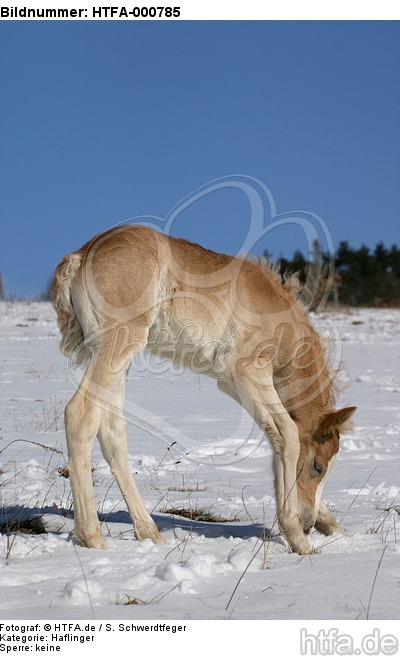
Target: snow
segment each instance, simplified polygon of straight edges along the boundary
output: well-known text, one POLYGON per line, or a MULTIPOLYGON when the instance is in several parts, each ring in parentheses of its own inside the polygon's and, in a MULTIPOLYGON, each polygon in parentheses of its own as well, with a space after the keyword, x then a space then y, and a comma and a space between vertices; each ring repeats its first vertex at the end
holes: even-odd
POLYGON ((129 620, 251 619, 380 620, 400 618, 400 310, 367 309, 328 313, 315 318, 321 329, 339 333, 334 355, 343 358, 345 383, 339 405, 358 405, 353 434, 342 437, 340 458, 325 487, 323 498, 349 533, 348 539, 338 534, 327 538, 313 531, 309 538, 321 553, 305 557, 290 553, 276 526, 270 447, 248 416, 231 400, 217 391, 215 381, 183 371, 173 371, 165 363, 143 358, 131 371, 126 404, 129 442, 129 462, 144 499, 167 541, 164 545, 136 541, 124 503, 96 444, 93 455, 93 477, 98 508, 108 547, 106 551, 89 550, 76 545, 71 538, 72 525, 70 480, 61 474, 67 462, 62 410, 76 388, 81 372, 71 370, 58 349, 59 336, 52 307, 46 303, 0 303, 0 493, 2 517, 41 516, 47 532, 40 534, 0 534, 0 617, 6 619, 112 619, 129 620), (167 514, 162 510, 175 507, 204 509, 229 521, 209 524, 167 514), (261 539, 271 528, 273 537, 268 541, 261 539))

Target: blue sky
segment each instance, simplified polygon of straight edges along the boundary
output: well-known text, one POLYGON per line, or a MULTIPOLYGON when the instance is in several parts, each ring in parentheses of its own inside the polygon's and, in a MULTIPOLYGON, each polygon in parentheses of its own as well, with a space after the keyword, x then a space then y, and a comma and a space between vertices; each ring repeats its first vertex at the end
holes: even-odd
MULTIPOLYGON (((335 245, 346 239, 352 246, 400 243, 400 88, 398 74, 400 62, 400 24, 386 21, 306 22, 92 22, 13 21, 0 23, 0 268, 8 295, 31 297, 45 290, 60 256, 80 247, 88 238, 122 221, 152 216, 159 217, 158 226, 169 214, 171 233, 232 254, 241 251, 253 217, 246 188, 268 188, 275 201, 277 215, 295 211, 317 215, 324 221, 335 245), (205 184, 211 193, 193 193, 205 184), (225 182, 212 185, 211 181, 223 178, 225 182), (181 204, 188 195, 192 202, 181 204)), ((296 248, 307 249, 307 241, 300 227, 291 223, 266 231, 263 240, 254 239, 253 252, 290 256, 296 248)), ((265 203, 265 226, 272 221, 265 203)))

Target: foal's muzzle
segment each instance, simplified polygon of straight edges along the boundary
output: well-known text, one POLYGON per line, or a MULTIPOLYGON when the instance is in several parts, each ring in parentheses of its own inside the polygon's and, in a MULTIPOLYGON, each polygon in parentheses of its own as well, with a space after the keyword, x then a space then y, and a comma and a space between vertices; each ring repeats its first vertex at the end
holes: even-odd
POLYGON ((301 512, 301 521, 303 529, 305 535, 309 534, 314 526, 316 519, 316 515, 315 510, 307 506, 302 505, 301 512))

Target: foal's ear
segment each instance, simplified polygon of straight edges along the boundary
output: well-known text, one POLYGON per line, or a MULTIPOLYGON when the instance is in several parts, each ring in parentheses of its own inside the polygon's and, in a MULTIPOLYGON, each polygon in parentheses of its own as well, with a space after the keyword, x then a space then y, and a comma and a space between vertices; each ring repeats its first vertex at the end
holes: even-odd
POLYGON ((348 432, 351 428, 351 424, 350 419, 356 410, 357 409, 354 405, 337 410, 331 412, 323 416, 318 427, 318 432, 323 433, 327 433, 334 429, 338 430, 340 432, 348 432))

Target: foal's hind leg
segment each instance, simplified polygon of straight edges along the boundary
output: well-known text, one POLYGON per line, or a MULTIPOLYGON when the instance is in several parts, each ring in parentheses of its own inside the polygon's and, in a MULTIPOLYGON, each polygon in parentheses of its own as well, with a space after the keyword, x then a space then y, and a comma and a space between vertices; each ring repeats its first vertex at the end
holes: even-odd
POLYGON ((91 386, 90 381, 96 367, 95 363, 91 363, 77 391, 65 408, 65 424, 69 459, 68 464, 69 475, 74 501, 74 530, 75 536, 85 547, 105 548, 105 543, 101 533, 99 521, 97 516, 91 471, 91 455, 93 442, 97 433, 101 417, 101 409, 99 405, 93 402, 92 396, 89 391, 91 386))
POLYGON ((127 458, 127 446, 126 423, 123 417, 123 406, 125 390, 125 373, 119 380, 115 382, 115 392, 112 403, 107 411, 103 413, 99 429, 98 436, 103 454, 119 487, 127 506, 134 525, 136 536, 139 540, 148 538, 157 543, 165 542, 160 534, 156 525, 145 507, 132 475, 127 458))

